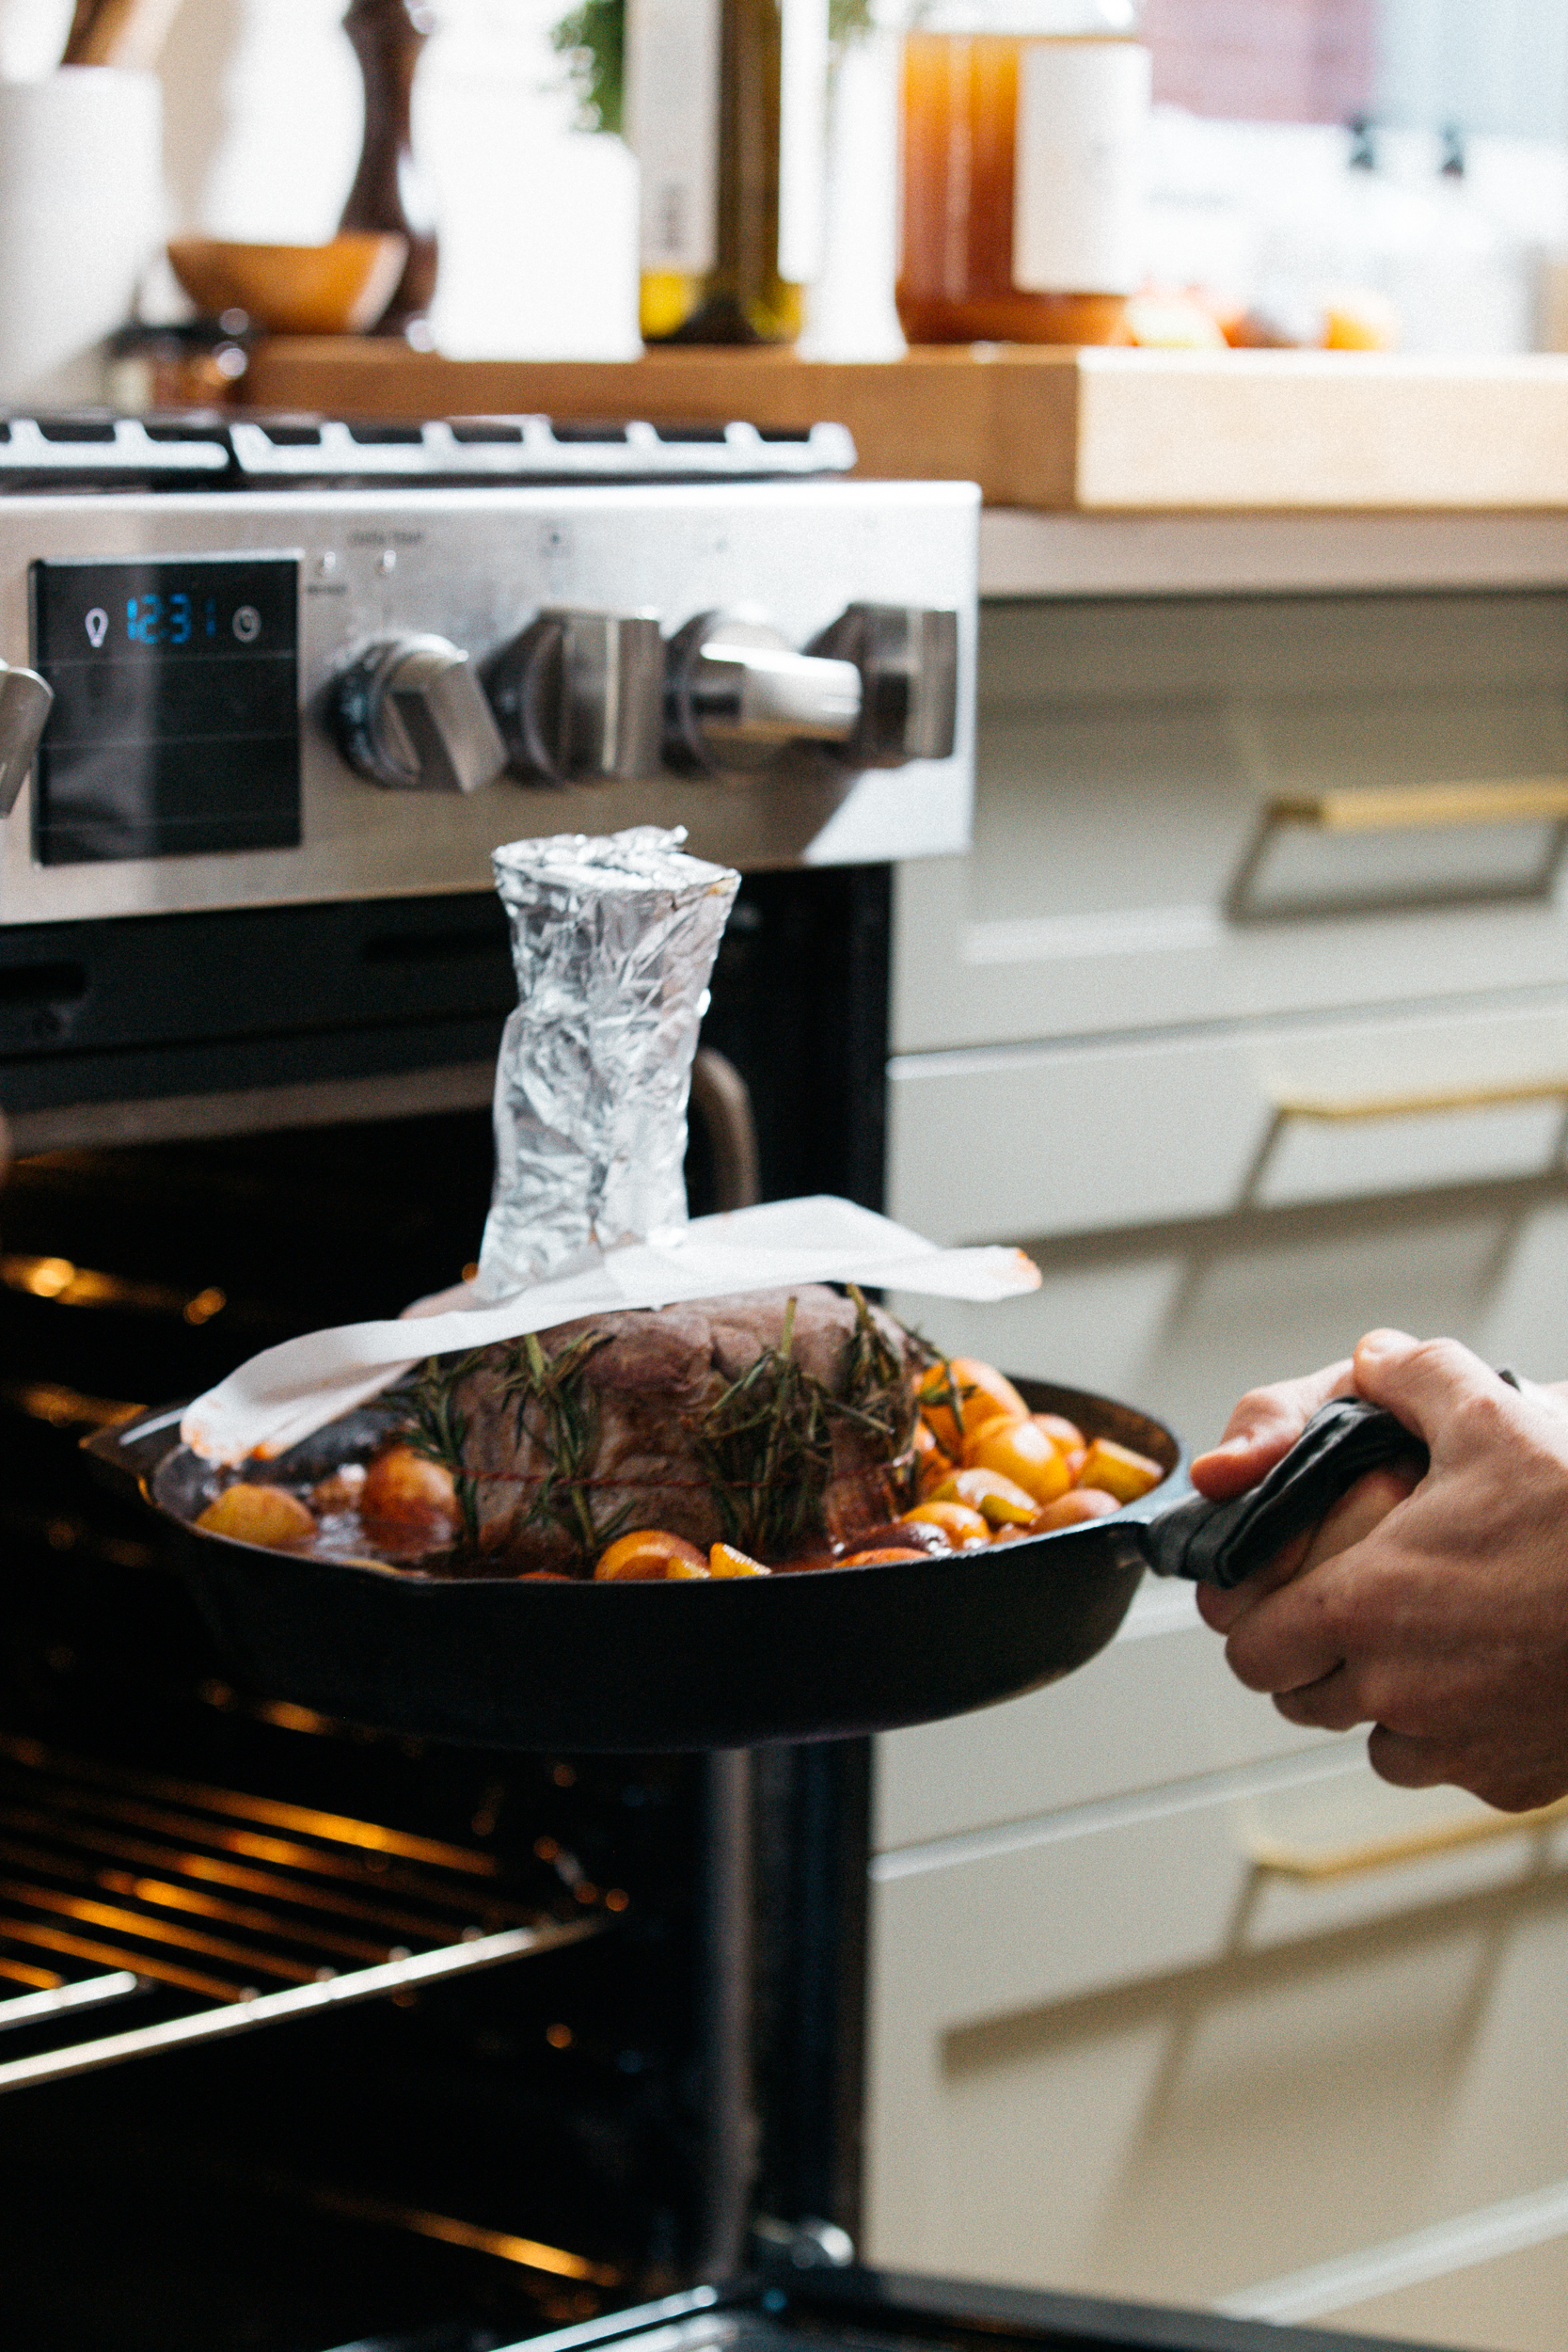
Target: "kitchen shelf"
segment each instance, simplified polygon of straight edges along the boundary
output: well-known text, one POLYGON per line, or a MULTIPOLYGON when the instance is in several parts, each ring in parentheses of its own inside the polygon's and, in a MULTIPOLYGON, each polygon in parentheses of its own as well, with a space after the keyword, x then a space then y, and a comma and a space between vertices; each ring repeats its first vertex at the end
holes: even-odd
POLYGON ((772 351, 663 350, 626 362, 451 359, 374 339, 272 339, 257 348, 245 384, 246 400, 255 407, 366 417, 541 413, 562 418, 641 418, 657 422, 744 421, 792 429, 828 419, 849 426, 868 476, 977 479, 991 506, 1102 515, 1351 512, 1544 513, 1568 508, 1568 356, 1470 361, 1312 352, 1195 353, 1002 346, 921 348, 888 362, 826 361, 772 351))

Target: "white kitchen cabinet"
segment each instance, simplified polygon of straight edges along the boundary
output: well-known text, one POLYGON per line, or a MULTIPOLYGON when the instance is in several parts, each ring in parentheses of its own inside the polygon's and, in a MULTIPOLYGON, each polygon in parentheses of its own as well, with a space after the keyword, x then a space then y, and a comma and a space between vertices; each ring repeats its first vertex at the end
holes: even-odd
POLYGON ((1326 1745, 1322 1734, 1296 1729, 1226 1672, 1215 1639, 1198 1619, 1191 1587, 1146 1579, 1121 1635, 1088 1672, 982 1714, 916 1727, 880 1743, 876 1778, 874 1844, 878 1851, 921 1847, 1032 1821, 1192 1777, 1243 1771, 1277 1757, 1316 1754, 1326 1745))
POLYGON ((1568 778, 1568 598, 1535 595, 1059 599, 988 605, 983 613, 977 747, 980 775, 973 854, 900 869, 895 940, 895 1042, 900 1054, 1201 1023, 1559 983, 1568 975, 1568 917, 1560 890, 1512 896, 1548 871, 1552 819, 1398 824, 1384 832, 1338 833, 1302 822, 1275 828, 1241 921, 1228 903, 1272 803, 1327 792, 1568 778), (1323 902, 1316 920, 1259 920, 1286 891, 1323 902), (1461 908, 1422 903, 1458 885, 1491 894, 1461 908))
POLYGON ((1568 2174, 1560 2088, 1568 2063, 1568 2016, 1557 1994, 1568 1917, 1568 1831, 1513 1834, 1449 1854, 1313 1885, 1259 1867, 1258 1856, 1299 1861, 1483 1812, 1456 1791, 1402 1797, 1373 1781, 1353 1739, 1267 1767, 1196 1779, 1016 1825, 882 1851, 875 1863, 868 2245, 876 2259, 1115 2295, 1206 2303, 1452 2219, 1568 2174))
POLYGON ((909 1298, 898 1304, 940 1345, 989 1358, 1007 1369, 1124 1398, 1161 1416, 1195 1445, 1214 1440, 1233 1402, 1252 1384, 1331 1362, 1349 1353, 1362 1330, 1379 1325, 1459 1337, 1487 1358, 1544 1379, 1568 1376, 1568 1191, 1556 1172, 1542 1178, 1136 1228, 1028 1244, 1044 1275, 1038 1293, 986 1309, 909 1298))
MULTIPOLYGON (((1268 920, 1236 892, 1271 798, 1568 775, 1568 594, 1078 598, 1060 595, 989 609, 984 625, 975 852, 900 872, 889 1118, 891 1212, 942 1240, 1022 1242, 1043 1269, 1039 1293, 992 1308, 895 1301, 941 1345, 1140 1404, 1202 1443, 1248 1385, 1335 1359, 1376 1322, 1457 1337, 1543 1378, 1568 1375, 1568 913, 1553 865, 1556 817, 1482 826, 1424 822, 1372 835, 1276 824, 1254 873, 1317 906, 1268 920)), ((878 1742, 866 2244, 873 2259, 1511 2352, 1561 2352, 1568 2279, 1568 1825, 1317 1879, 1307 1865, 1494 1817, 1451 1789, 1412 1797, 1375 1781, 1359 1740, 1300 1733, 1233 1681, 1186 1593, 1147 1583, 1117 1643, 1069 1682, 980 1716, 878 1742)))
MULTIPOLYGON (((1460 2352, 1483 2344, 1507 2352, 1560 2352, 1564 2312, 1568 2311, 1568 2239, 1560 2234, 1469 2261, 1463 2269, 1449 2269, 1351 2304, 1336 2304, 1333 2325, 1350 2331, 1460 2348, 1460 2352)), ((1555 2202, 1568 2201, 1568 2184, 1555 2202)))
POLYGON ((1267 1023, 1171 1035, 897 1056, 889 1069, 890 1210, 895 1216, 948 1243, 1070 1234, 1182 1219, 1224 1217, 1254 1208, 1414 1192, 1535 1176, 1560 1166, 1568 1097, 1568 990, 1481 999, 1460 1008, 1342 1017, 1333 1023, 1267 1023))

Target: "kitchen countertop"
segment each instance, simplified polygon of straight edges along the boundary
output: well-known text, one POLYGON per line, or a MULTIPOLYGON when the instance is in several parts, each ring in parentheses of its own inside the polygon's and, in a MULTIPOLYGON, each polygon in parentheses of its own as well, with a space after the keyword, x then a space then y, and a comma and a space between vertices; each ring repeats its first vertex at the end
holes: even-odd
MULTIPOLYGON (((1309 352, 1198 353, 995 346, 923 348, 880 364, 811 359, 787 352, 668 348, 627 362, 450 359, 375 339, 273 339, 256 349, 245 392, 255 406, 375 417, 525 412, 687 421, 737 419, 787 428, 831 418, 852 428, 867 475, 977 479, 990 506, 1060 516, 1568 516, 1568 356, 1467 361, 1309 352)), ((1490 561, 1526 561, 1496 540, 1490 561)))
POLYGON ((990 506, 980 520, 980 592, 989 599, 1548 588, 1568 587, 1568 513, 1200 514, 1095 516, 990 506))

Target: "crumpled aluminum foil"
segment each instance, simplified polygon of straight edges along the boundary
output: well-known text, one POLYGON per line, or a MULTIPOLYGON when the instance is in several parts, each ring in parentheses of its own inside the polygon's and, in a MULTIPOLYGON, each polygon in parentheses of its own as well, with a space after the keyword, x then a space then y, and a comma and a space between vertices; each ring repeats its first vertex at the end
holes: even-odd
POLYGON ((682 853, 685 832, 644 826, 600 837, 567 834, 507 844, 492 857, 497 886, 511 916, 520 1001, 503 1031, 495 1092, 496 1173, 476 1288, 493 1300, 590 1260, 595 1252, 687 1221, 684 1167, 690 1073, 714 958, 738 883, 738 874, 682 853))

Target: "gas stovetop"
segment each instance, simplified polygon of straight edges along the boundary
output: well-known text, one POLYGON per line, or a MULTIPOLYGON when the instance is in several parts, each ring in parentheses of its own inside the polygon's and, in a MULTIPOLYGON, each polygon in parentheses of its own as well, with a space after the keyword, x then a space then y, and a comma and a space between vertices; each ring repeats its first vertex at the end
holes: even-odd
POLYGON ((81 488, 262 490, 299 486, 426 486, 765 481, 819 478, 847 472, 855 464, 855 447, 846 427, 826 422, 793 430, 737 421, 673 423, 491 416, 408 421, 307 417, 232 417, 193 412, 134 419, 103 413, 18 414, 0 421, 0 491, 81 488))

